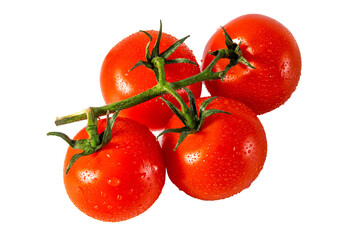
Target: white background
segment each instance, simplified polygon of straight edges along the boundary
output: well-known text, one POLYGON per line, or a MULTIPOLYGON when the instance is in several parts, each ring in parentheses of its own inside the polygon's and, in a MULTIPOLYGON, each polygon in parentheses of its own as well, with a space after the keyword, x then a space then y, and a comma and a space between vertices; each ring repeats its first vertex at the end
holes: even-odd
POLYGON ((360 145, 359 89, 360 47, 359 27, 360 19, 356 1, 230 1, 134 1, 14 1, 0 2, 0 84, 1 112, 0 219, 0 239, 220 239, 360 239, 360 173, 359 151, 360 145), (208 39, 218 27, 239 16, 248 13, 261 13, 276 19, 284 24, 297 39, 302 55, 303 66, 301 79, 296 91, 286 104, 273 112, 260 116, 268 137, 268 155, 263 171, 250 188, 229 199, 211 202, 197 200, 187 196, 167 181, 159 200, 145 213, 128 221, 117 223, 104 223, 88 217, 79 211, 67 197, 62 180, 63 161, 67 145, 59 139, 45 136, 48 131, 62 131, 72 136, 86 123, 84 122, 58 127, 54 126, 55 117, 70 114, 86 107, 103 105, 99 84, 100 67, 107 52, 121 39, 139 30, 158 29, 161 18, 164 31, 178 38, 191 35, 186 42, 200 62, 203 49, 208 39))

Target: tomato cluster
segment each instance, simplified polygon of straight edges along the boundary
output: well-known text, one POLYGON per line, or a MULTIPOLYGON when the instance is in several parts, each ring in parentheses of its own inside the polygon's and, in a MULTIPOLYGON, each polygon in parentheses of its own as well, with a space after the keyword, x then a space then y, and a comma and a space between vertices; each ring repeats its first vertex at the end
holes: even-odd
MULTIPOLYGON (((251 14, 242 16, 235 19, 216 31, 205 47, 201 70, 204 71, 212 62, 218 49, 230 48, 232 44, 226 43, 224 36, 231 36, 236 52, 242 60, 228 68, 230 59, 222 58, 213 65, 211 71, 218 72, 226 70, 225 78, 217 80, 205 81, 205 85, 211 95, 218 98, 204 97, 200 98, 202 83, 198 82, 189 86, 192 95, 183 89, 176 92, 184 99, 191 101, 186 104, 201 117, 192 117, 201 124, 194 130, 184 127, 184 120, 172 112, 168 106, 180 107, 176 97, 169 94, 163 95, 163 100, 152 99, 130 108, 121 110, 113 125, 111 140, 104 147, 92 154, 81 157, 72 166, 69 171, 67 167, 79 150, 69 147, 64 164, 64 180, 67 193, 74 204, 87 215, 103 221, 122 221, 136 216, 147 210, 158 198, 164 185, 166 170, 171 181, 181 190, 192 197, 204 200, 215 200, 227 198, 249 187, 262 170, 267 155, 267 142, 264 129, 257 115, 268 112, 282 105, 293 93, 298 83, 301 69, 301 59, 299 49, 293 36, 284 26, 275 20, 262 15, 251 14), (161 129, 171 129, 164 134, 160 144, 151 131, 161 129), (186 129, 186 136, 180 131, 186 129)), ((105 102, 109 104, 130 98, 156 85, 158 80, 153 71, 142 66, 131 69, 140 61, 146 61, 149 57, 144 50, 152 51, 155 47, 152 40, 148 46, 149 38, 156 38, 161 31, 137 32, 119 42, 107 55, 102 65, 100 78, 101 88, 105 102)), ((183 62, 165 65, 166 82, 173 83, 200 73, 199 66, 183 62)), ((171 55, 169 59, 187 59, 196 63, 193 53, 183 42, 171 55)), ((177 39, 163 32, 159 47, 161 52, 176 43, 177 39)), ((97 123, 97 130, 99 134, 107 128, 107 121, 101 118, 97 123)), ((84 128, 75 136, 75 140, 88 138, 88 128, 84 128)))

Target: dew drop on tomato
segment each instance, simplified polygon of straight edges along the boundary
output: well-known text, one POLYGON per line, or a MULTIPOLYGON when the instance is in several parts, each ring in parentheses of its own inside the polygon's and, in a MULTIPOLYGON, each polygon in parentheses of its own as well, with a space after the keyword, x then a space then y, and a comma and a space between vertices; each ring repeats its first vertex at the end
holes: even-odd
POLYGON ((105 192, 101 191, 100 194, 101 196, 105 198, 107 195, 105 192))
POLYGON ((107 183, 111 186, 115 187, 119 185, 121 182, 117 177, 111 177, 113 178, 109 178, 107 181, 107 183))
POLYGON ((80 186, 78 189, 79 194, 82 195, 83 195, 84 192, 82 188, 80 186))
POLYGON ((156 165, 152 165, 152 167, 155 173, 156 172, 158 171, 158 166, 156 165))

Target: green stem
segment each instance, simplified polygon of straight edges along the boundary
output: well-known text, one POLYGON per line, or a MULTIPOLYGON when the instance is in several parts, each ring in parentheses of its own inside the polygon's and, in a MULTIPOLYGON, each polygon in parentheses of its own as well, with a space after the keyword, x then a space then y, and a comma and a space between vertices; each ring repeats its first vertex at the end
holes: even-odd
POLYGON ((204 71, 198 74, 182 80, 176 82, 170 83, 166 82, 165 77, 165 72, 160 70, 160 65, 165 66, 160 60, 153 60, 154 64, 159 65, 155 67, 158 69, 156 73, 159 82, 153 87, 139 94, 124 100, 99 107, 91 107, 79 112, 58 118, 56 119, 55 123, 57 126, 79 121, 87 119, 87 112, 91 109, 95 118, 106 115, 107 111, 112 113, 119 109, 126 109, 165 94, 170 91, 174 91, 175 93, 171 95, 177 98, 176 94, 176 90, 201 81, 220 79, 224 73, 223 71, 217 72, 213 72, 211 71, 214 66, 220 59, 225 57, 226 53, 220 50, 217 55, 204 71))
POLYGON ((184 100, 179 94, 173 87, 170 83, 166 81, 164 65, 165 65, 165 60, 161 57, 155 57, 152 61, 154 65, 155 69, 154 70, 157 74, 158 80, 158 84, 160 84, 165 91, 173 96, 181 106, 181 110, 190 127, 194 127, 195 129, 196 124, 195 120, 193 118, 190 110, 187 106, 186 102, 184 100))
POLYGON ((212 61, 204 70, 204 71, 198 74, 182 80, 176 82, 170 83, 174 89, 180 89, 189 85, 199 82, 203 81, 220 79, 222 78, 224 73, 223 71, 217 72, 212 72, 212 70, 215 65, 220 59, 225 57, 227 55, 226 51, 221 51, 220 49, 218 53, 216 56, 212 61))
POLYGON ((88 133, 91 146, 94 147, 98 146, 100 143, 101 142, 100 139, 97 128, 97 117, 95 117, 94 112, 90 107, 86 112, 88 123, 86 129, 87 133, 88 133))
MULTIPOLYGON (((129 108, 136 105, 149 100, 157 96, 159 96, 165 93, 161 88, 159 84, 158 84, 153 87, 139 94, 124 100, 106 105, 99 107, 92 107, 93 113, 94 111, 94 116, 98 116, 97 117, 106 115, 107 111, 112 113, 119 109, 124 109, 129 108)), ((57 126, 66 124, 83 120, 87 119, 86 111, 89 109, 84 110, 76 113, 61 117, 56 119, 55 123, 57 126)))
POLYGON ((178 102, 180 104, 183 117, 186 119, 187 125, 188 127, 192 128, 192 129, 196 127, 196 121, 190 109, 184 100, 176 90, 172 88, 170 84, 168 84, 165 88, 167 92, 173 96, 178 102))
POLYGON ((165 85, 167 83, 165 75, 165 71, 164 67, 165 63, 165 59, 161 57, 154 57, 153 61, 152 59, 153 66, 154 64, 155 69, 153 69, 155 73, 156 78, 159 84, 161 85, 165 85))

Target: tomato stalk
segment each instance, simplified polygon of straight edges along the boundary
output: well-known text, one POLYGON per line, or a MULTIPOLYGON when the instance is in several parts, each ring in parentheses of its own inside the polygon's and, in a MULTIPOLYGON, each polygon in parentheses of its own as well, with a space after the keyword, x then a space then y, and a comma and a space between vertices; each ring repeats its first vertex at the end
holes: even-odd
MULTIPOLYGON (((238 45, 232 41, 228 33, 223 29, 225 37, 226 49, 221 49, 208 53, 215 56, 215 57, 203 72, 179 81, 170 83, 165 80, 164 64, 184 63, 197 64, 187 59, 178 59, 166 60, 188 37, 188 36, 179 40, 162 53, 159 53, 159 47, 162 30, 162 25, 160 21, 160 28, 157 40, 151 54, 149 50, 149 45, 152 39, 151 35, 144 31, 143 32, 148 36, 150 40, 146 47, 146 61, 139 61, 130 71, 135 68, 140 66, 144 66, 154 71, 158 83, 153 87, 139 94, 124 100, 99 107, 90 107, 82 111, 62 117, 56 118, 55 123, 57 126, 87 119, 89 110, 91 108, 92 117, 95 118, 106 115, 108 112, 113 113, 117 110, 121 110, 129 108, 154 98, 169 93, 179 102, 185 115, 188 115, 185 102, 176 91, 177 90, 198 82, 220 79, 224 78, 228 70, 237 64, 240 63, 248 66, 254 68, 251 64, 247 62, 242 55, 242 53, 238 45), (214 72, 212 70, 216 63, 223 58, 229 59, 230 61, 226 68, 222 71, 214 72)), ((194 120, 189 117, 187 117, 190 126, 194 126, 194 120)))
POLYGON ((170 94, 177 100, 181 107, 182 113, 181 113, 184 117, 185 118, 188 125, 194 128, 196 127, 196 123, 183 98, 176 91, 171 84, 171 83, 167 82, 165 76, 165 68, 164 70, 165 60, 161 57, 155 57, 152 61, 154 65, 154 71, 156 74, 157 80, 159 85, 161 85, 163 90, 170 94))
MULTIPOLYGON (((158 82, 155 86, 141 93, 127 99, 99 107, 90 107, 82 111, 65 116, 56 118, 55 123, 57 126, 79 121, 87 119, 89 115, 87 113, 91 111, 91 115, 94 119, 116 111, 126 109, 160 96, 169 93, 175 97, 179 102, 183 111, 187 115, 185 106, 186 106, 185 102, 181 98, 176 91, 177 90, 198 82, 220 79, 224 78, 227 71, 238 63, 242 63, 245 64, 241 52, 239 52, 239 45, 233 44, 230 43, 231 39, 224 29, 224 33, 227 47, 227 49, 220 49, 214 52, 208 53, 216 56, 204 71, 198 74, 179 81, 170 83, 166 81, 165 77, 164 64, 186 63, 197 64, 187 59, 178 59, 166 60, 170 55, 186 40, 188 36, 179 40, 162 53, 159 53, 159 47, 162 29, 161 23, 158 38, 151 54, 149 51, 149 43, 146 47, 146 57, 147 61, 139 61, 130 71, 135 68, 140 66, 144 66, 153 70, 158 82), (216 63, 223 58, 230 59, 230 62, 227 67, 223 71, 213 72, 212 70, 216 63)), ((190 126, 194 126, 193 119, 187 117, 190 126)), ((146 32, 142 31, 149 37, 151 42, 152 37, 146 32)))
POLYGON ((197 64, 187 59, 178 59, 166 60, 189 36, 184 37, 176 42, 161 54, 159 52, 159 48, 162 31, 162 23, 160 20, 160 28, 157 40, 151 54, 149 50, 149 45, 152 39, 151 35, 144 31, 140 31, 147 35, 150 39, 150 40, 146 47, 146 57, 147 61, 140 61, 131 69, 129 71, 139 66, 144 66, 153 70, 158 81, 157 85, 139 94, 124 100, 99 107, 90 107, 82 111, 65 116, 56 118, 55 123, 57 126, 79 121, 87 119, 87 112, 91 109, 93 118, 95 118, 106 115, 108 112, 113 113, 117 110, 121 110, 126 109, 147 101, 156 97, 161 96, 169 92, 179 101, 184 111, 184 107, 183 101, 179 99, 175 90, 177 90, 198 82, 211 80, 222 79, 224 78, 228 70, 239 63, 243 64, 249 67, 254 68, 242 55, 241 49, 239 47, 241 43, 239 44, 234 43, 229 35, 223 27, 223 28, 227 48, 208 53, 215 56, 215 57, 203 72, 185 79, 175 82, 170 83, 166 82, 163 68, 165 64, 184 63, 188 63, 197 64), (223 58, 229 59, 230 61, 226 68, 222 71, 214 72, 212 70, 216 63, 223 58), (157 62, 160 60, 155 60, 152 62, 153 59, 164 59, 166 62, 157 62))
POLYGON ((184 127, 177 129, 165 129, 160 135, 170 132, 176 132, 181 133, 179 140, 174 150, 185 138, 188 134, 199 131, 206 117, 216 113, 228 113, 223 111, 215 109, 205 110, 206 106, 216 97, 211 98, 203 103, 198 114, 195 104, 195 99, 191 91, 185 87, 195 83, 208 80, 223 79, 227 71, 238 63, 241 63, 251 67, 243 57, 239 45, 233 43, 229 35, 224 31, 227 49, 220 49, 214 52, 208 53, 216 56, 203 72, 185 79, 171 83, 166 81, 164 65, 169 64, 184 63, 197 64, 188 59, 178 58, 169 60, 167 59, 188 37, 188 36, 177 41, 162 53, 159 53, 159 49, 162 30, 162 25, 160 21, 160 30, 153 49, 150 54, 149 47, 152 37, 147 32, 141 31, 148 36, 150 40, 146 47, 146 61, 141 60, 132 68, 129 71, 137 67, 144 66, 152 70, 156 76, 157 84, 153 87, 139 94, 124 100, 100 107, 90 107, 80 112, 76 113, 56 119, 55 124, 60 125, 66 124, 86 119, 88 119, 88 123, 86 130, 89 136, 89 139, 73 140, 66 135, 58 132, 51 132, 47 134, 57 136, 65 140, 72 148, 84 150, 82 152, 74 155, 68 165, 66 174, 79 157, 91 154, 99 150, 109 142, 112 134, 111 131, 119 111, 136 105, 165 94, 171 94, 179 103, 181 107, 181 111, 169 101, 162 97, 162 99, 180 119, 184 123, 184 127), (97 118, 106 114, 107 116, 107 126, 104 132, 99 135, 97 127, 97 118), (231 61, 223 71, 213 72, 212 70, 216 63, 222 58, 226 58, 231 61), (176 90, 184 88, 188 95, 190 103, 189 107, 176 90), (110 121, 109 113, 114 113, 110 121))
MULTIPOLYGON (((217 72, 213 72, 212 69, 219 60, 223 58, 229 58, 230 56, 228 49, 220 49, 216 51, 216 56, 203 72, 176 82, 169 83, 159 82, 153 87, 141 93, 127 99, 106 105, 98 107, 89 107, 93 110, 94 117, 98 117, 106 115, 108 111, 112 113, 119 109, 121 110, 129 108, 152 99, 163 95, 168 93, 169 89, 177 90, 198 82, 221 79, 225 77, 226 73, 229 69, 217 72)), ((56 126, 58 126, 75 122, 87 119, 87 114, 86 114, 89 108, 82 111, 61 117, 56 118, 55 122, 56 126)), ((163 77, 157 76, 160 73, 155 73, 158 79, 163 79, 163 77)))
POLYGON ((97 118, 95 117, 91 108, 89 108, 88 111, 86 111, 88 122, 86 129, 87 132, 89 136, 90 145, 93 147, 100 145, 101 141, 99 135, 97 127, 97 118))
MULTIPOLYGON (((55 122, 56 126, 67 124, 87 119, 87 115, 86 112, 91 108, 93 112, 94 117, 98 117, 106 115, 108 111, 112 113, 119 109, 123 110, 147 101, 156 97, 162 96, 167 93, 169 89, 176 90, 180 89, 195 83, 203 81, 221 79, 224 75, 224 71, 215 72, 211 71, 212 67, 222 58, 227 58, 227 54, 223 51, 219 50, 213 61, 211 63, 204 71, 198 74, 182 80, 175 82, 171 83, 167 82, 165 85, 163 81, 159 82, 153 87, 141 93, 127 99, 121 101, 98 107, 91 107, 79 112, 68 115, 61 117, 56 118, 55 122)), ((163 78, 159 76, 159 80, 163 78)))
MULTIPOLYGON (((90 108, 94 118, 103 116, 108 112, 112 113, 119 109, 126 109, 167 93, 171 94, 179 103, 185 115, 190 115, 187 111, 185 102, 176 91, 189 85, 202 81, 219 79, 224 77, 226 72, 225 71, 215 72, 212 71, 213 66, 222 58, 227 58, 231 57, 231 53, 229 53, 228 49, 221 49, 216 52, 215 57, 208 67, 203 72, 177 82, 170 83, 166 81, 164 66, 166 64, 187 63, 196 65, 197 64, 187 59, 180 58, 168 60, 167 58, 189 37, 187 36, 177 41, 166 50, 160 54, 159 49, 160 41, 162 33, 162 24, 160 21, 160 30, 153 49, 150 54, 149 45, 152 40, 151 35, 144 31, 140 31, 148 36, 150 40, 146 47, 146 61, 140 60, 134 67, 129 70, 130 71, 139 66, 144 66, 150 69, 154 72, 158 83, 153 87, 139 94, 124 100, 100 107, 91 107, 82 111, 56 119, 55 123, 57 126, 74 122, 87 119, 88 117, 87 113, 90 108)), ((194 120, 187 116, 189 125, 195 127, 194 120)))

